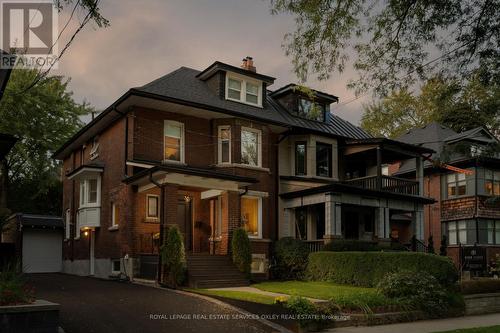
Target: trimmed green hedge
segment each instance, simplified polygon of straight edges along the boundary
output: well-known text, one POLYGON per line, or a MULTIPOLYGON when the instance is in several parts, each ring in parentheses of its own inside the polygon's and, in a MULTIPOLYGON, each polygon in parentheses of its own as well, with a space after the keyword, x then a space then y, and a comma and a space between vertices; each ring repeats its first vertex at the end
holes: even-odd
POLYGON ((423 253, 407 252, 317 252, 309 254, 309 261, 306 272, 306 276, 309 280, 322 281, 328 281, 341 284, 347 284, 359 286, 373 287, 377 285, 388 272, 396 272, 404 270, 409 271, 425 271, 432 275, 444 286, 452 286, 456 284, 458 277, 457 271, 450 258, 423 253))

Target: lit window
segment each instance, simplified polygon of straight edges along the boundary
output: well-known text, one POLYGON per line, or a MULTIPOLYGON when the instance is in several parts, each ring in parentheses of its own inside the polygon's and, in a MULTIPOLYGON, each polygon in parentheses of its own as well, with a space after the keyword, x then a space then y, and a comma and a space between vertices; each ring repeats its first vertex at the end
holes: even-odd
POLYGON ((146 213, 147 211, 147 215, 146 217, 150 219, 158 219, 159 217, 159 197, 156 195, 147 195, 147 208, 146 213))
POLYGON ((316 144, 316 175, 322 177, 332 177, 332 170, 331 166, 332 154, 332 145, 318 142, 316 144))
POLYGON ((231 74, 227 76, 226 85, 226 99, 240 102, 252 105, 261 106, 262 102, 262 91, 262 82, 252 80, 244 77, 231 74))
POLYGON ((261 224, 262 226, 261 217, 261 202, 261 198, 257 197, 245 196, 241 198, 241 220, 243 227, 247 232, 250 237, 261 237, 261 224))
POLYGON ((261 152, 260 143, 261 145, 261 132, 257 130, 245 128, 242 128, 241 133, 241 164, 253 166, 261 166, 260 156, 261 152))
POLYGON ((295 145, 295 174, 298 175, 306 175, 307 171, 306 170, 307 159, 306 157, 307 153, 306 142, 296 142, 295 145))
POLYGON ((120 224, 118 223, 119 215, 119 210, 118 206, 114 203, 112 203, 111 206, 111 215, 112 213, 111 220, 111 225, 112 227, 116 227, 120 224))
POLYGON ((485 170, 485 190, 487 195, 494 195, 499 196, 500 194, 500 171, 485 170))
POLYGON ((178 122, 172 121, 165 121, 164 134, 164 159, 171 161, 183 162, 184 156, 183 148, 184 132, 184 128, 183 124, 178 122))
POLYGON ((466 175, 463 173, 455 173, 451 174, 448 174, 446 180, 447 178, 447 191, 448 197, 462 196, 466 194, 466 175))
POLYGON ((219 163, 231 163, 231 134, 230 127, 228 126, 221 126, 219 127, 218 144, 218 157, 219 163))

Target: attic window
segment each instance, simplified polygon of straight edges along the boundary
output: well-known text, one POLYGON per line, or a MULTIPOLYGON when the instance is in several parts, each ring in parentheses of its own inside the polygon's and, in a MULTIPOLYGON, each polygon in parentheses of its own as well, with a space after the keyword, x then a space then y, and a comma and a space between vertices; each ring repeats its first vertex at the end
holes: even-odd
POLYGON ((256 106, 262 106, 262 82, 258 81, 252 80, 243 76, 228 73, 226 83, 226 99, 235 101, 256 106))
POLYGON ((303 98, 299 98, 298 101, 297 109, 296 113, 299 117, 312 120, 324 122, 325 118, 326 109, 325 105, 320 103, 314 102, 308 99, 303 98))

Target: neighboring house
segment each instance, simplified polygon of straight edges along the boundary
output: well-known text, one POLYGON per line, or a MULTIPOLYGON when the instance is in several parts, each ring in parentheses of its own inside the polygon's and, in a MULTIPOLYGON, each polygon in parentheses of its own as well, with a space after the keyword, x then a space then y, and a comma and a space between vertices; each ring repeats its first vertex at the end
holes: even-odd
MULTIPOLYGON (((425 162, 424 194, 437 200, 435 204, 429 205, 425 208, 425 234, 427 239, 432 234, 435 250, 439 249, 441 236, 446 234, 448 242, 448 253, 458 265, 460 261, 459 254, 459 246, 469 247, 476 244, 486 249, 487 260, 494 259, 496 253, 500 253, 500 206, 494 198, 500 196, 500 158, 484 157, 485 146, 499 142, 490 132, 481 127, 459 133, 434 122, 423 128, 414 129, 397 139, 404 142, 430 148, 437 152, 430 157, 434 162, 439 161, 446 164, 433 163, 429 161, 425 162)), ((413 173, 415 169, 414 161, 404 161, 391 168, 395 175, 404 177, 413 173)))
POLYGON ((210 266, 215 279, 224 280, 224 270, 217 268, 224 260, 206 254, 225 255, 229 254, 232 231, 239 227, 246 228, 251 242, 253 256, 252 271, 254 278, 266 278, 272 242, 285 235, 309 241, 312 250, 318 250, 323 243, 338 238, 360 239, 388 243, 392 227, 400 230, 401 239, 408 243, 412 235, 423 238, 423 206, 434 201, 422 196, 422 168, 417 168, 413 181, 386 176, 387 165, 403 159, 413 158, 423 168, 422 155, 433 153, 430 149, 385 139, 376 139, 330 112, 330 104, 338 101, 338 97, 317 91, 306 93, 291 84, 272 92, 267 88, 274 83, 274 78, 256 72, 252 59, 247 57, 240 68, 217 61, 203 71, 182 67, 141 87, 131 89, 80 131, 53 155, 63 161, 64 217, 66 226, 63 267, 65 272, 103 277, 123 273, 131 277, 154 278, 158 261, 158 251, 166 226, 177 225, 183 234, 188 260, 188 270, 196 262, 210 266))

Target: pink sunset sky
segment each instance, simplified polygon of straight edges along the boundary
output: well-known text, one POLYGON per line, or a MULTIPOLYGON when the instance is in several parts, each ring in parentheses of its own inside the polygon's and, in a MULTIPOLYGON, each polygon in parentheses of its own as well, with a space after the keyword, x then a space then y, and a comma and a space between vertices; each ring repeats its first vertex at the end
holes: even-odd
MULTIPOLYGON (((182 66, 203 70, 216 60, 239 66, 243 57, 252 55, 258 72, 278 78, 269 89, 274 90, 288 83, 298 81, 292 70, 290 58, 286 57, 282 48, 283 36, 294 29, 293 17, 284 15, 272 16, 269 10, 269 0, 107 0, 101 2, 101 12, 111 23, 111 27, 99 28, 91 23, 81 32, 61 60, 59 68, 50 74, 63 75, 71 78, 70 87, 78 101, 86 100, 101 111, 129 88, 142 85, 182 66)), ((339 96, 341 103, 353 99, 354 93, 346 88, 347 82, 356 75, 349 65, 343 74, 333 73, 331 80, 320 82, 312 78, 306 83, 310 87, 339 96)), ((362 105, 370 100, 370 94, 346 105, 332 105, 332 112, 358 125, 362 112, 362 105)), ((76 14, 59 44, 60 49, 85 13, 76 14)), ((67 7, 60 15, 59 23, 61 29, 66 22, 71 8, 67 7)))

